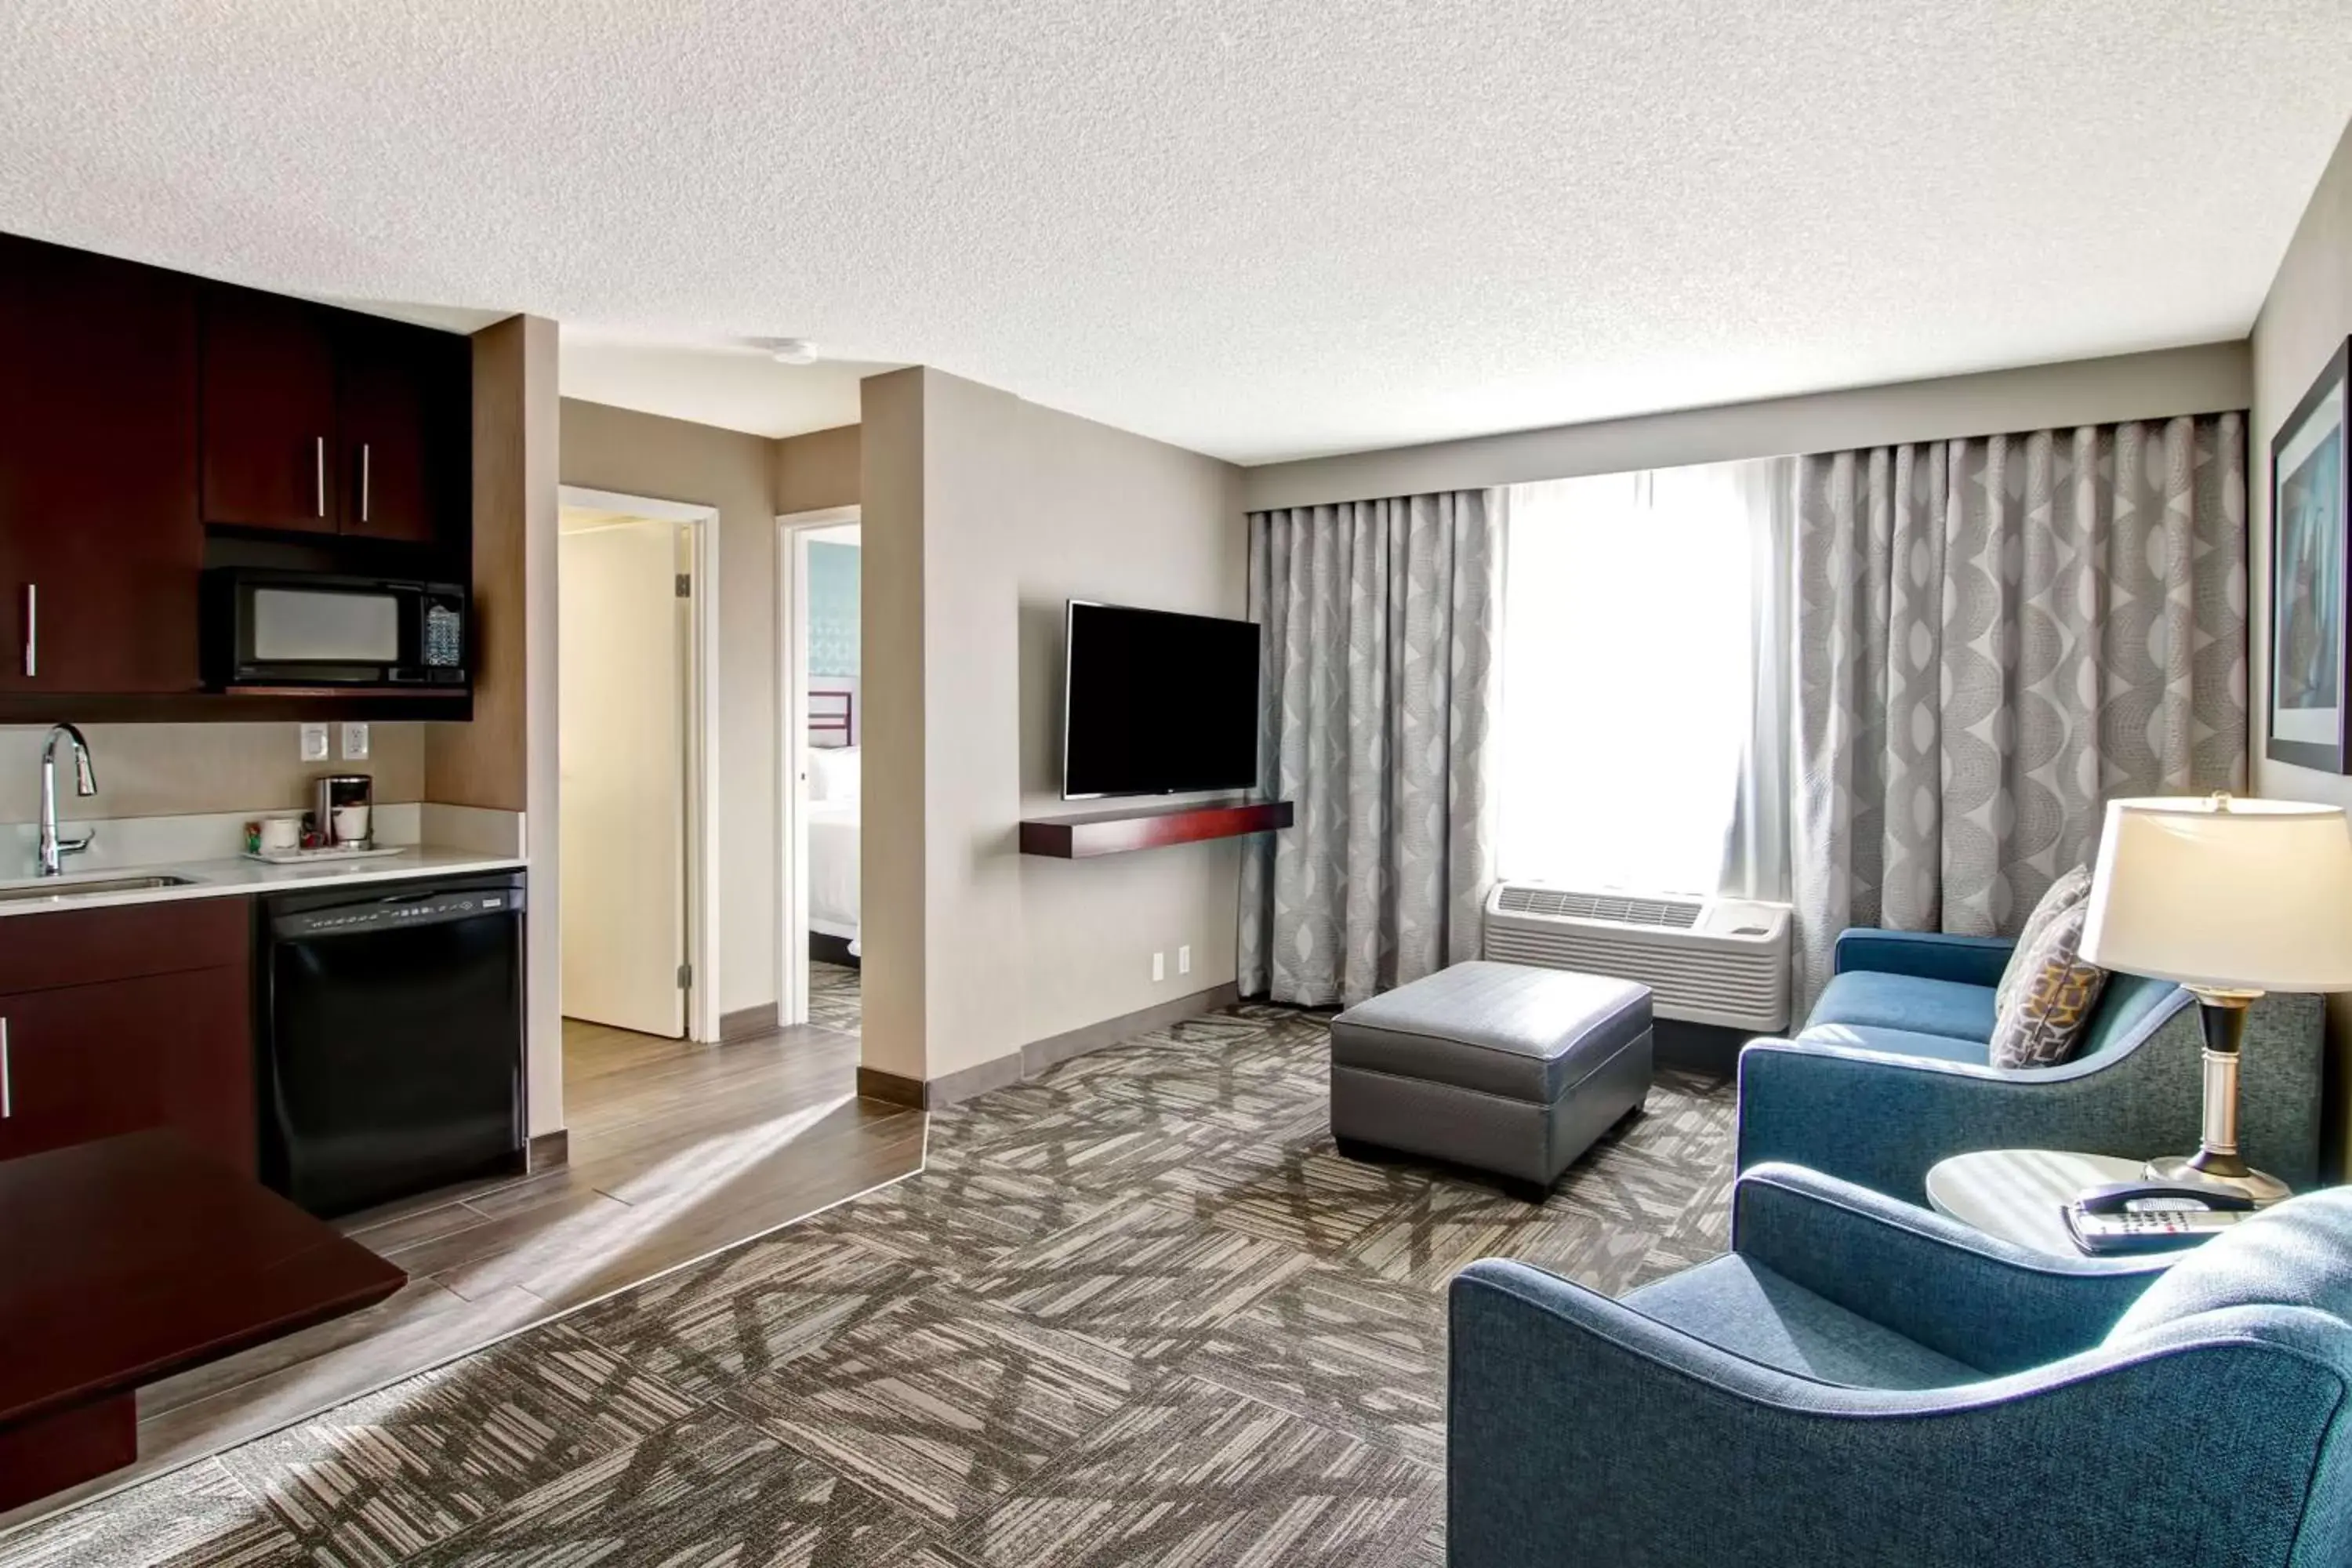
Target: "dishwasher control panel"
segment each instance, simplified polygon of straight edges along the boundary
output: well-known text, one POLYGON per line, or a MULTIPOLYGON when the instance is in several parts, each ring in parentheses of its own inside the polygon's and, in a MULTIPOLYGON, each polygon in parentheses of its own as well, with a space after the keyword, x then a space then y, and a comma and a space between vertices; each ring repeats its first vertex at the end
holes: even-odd
POLYGON ((281 914, 271 921, 272 933, 280 940, 308 936, 387 930, 513 913, 523 909, 523 890, 518 887, 470 889, 440 892, 394 894, 367 903, 341 902, 328 909, 281 914))

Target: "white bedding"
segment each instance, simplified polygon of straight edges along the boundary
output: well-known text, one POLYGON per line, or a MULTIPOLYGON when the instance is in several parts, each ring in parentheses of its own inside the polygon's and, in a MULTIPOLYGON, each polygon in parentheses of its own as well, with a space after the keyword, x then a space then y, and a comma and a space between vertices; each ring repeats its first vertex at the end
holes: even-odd
POLYGON ((860 839, 859 802, 854 800, 812 802, 808 806, 809 921, 811 930, 856 942, 859 936, 860 839))

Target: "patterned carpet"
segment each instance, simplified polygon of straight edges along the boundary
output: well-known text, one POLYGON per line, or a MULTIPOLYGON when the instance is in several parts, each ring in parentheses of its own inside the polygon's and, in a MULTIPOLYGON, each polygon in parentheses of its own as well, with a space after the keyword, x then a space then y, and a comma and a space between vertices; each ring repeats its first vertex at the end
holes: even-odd
POLYGON ((1732 1085, 1663 1073, 1646 1110, 1575 1167, 1539 1209, 1453 1174, 1339 1158, 1324 1121, 1327 1026, 1317 1016, 1249 1004, 1133 1040, 934 1117, 924 1173, 282 1433, 0 1541, 0 1568, 119 1565, 786 1565, 791 1568, 1433 1566, 1443 1563, 1444 1281, 1472 1258, 1515 1255, 1612 1292, 1721 1250, 1726 1237, 1732 1085))
POLYGON ((809 1022, 846 1033, 858 1033, 862 1024, 861 971, 855 967, 812 959, 809 967, 809 1022))

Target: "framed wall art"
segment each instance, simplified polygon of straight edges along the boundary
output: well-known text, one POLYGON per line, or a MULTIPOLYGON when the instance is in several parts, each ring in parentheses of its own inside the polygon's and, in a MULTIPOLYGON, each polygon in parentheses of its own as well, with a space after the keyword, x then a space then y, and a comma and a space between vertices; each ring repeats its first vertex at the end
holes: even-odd
POLYGON ((2352 772, 2347 763, 2347 713, 2352 708, 2352 645, 2347 645, 2346 608, 2352 552, 2347 552, 2347 393, 2352 339, 2338 347, 2317 379, 2279 429, 2272 443, 2271 655, 2267 757, 2338 775, 2352 772))

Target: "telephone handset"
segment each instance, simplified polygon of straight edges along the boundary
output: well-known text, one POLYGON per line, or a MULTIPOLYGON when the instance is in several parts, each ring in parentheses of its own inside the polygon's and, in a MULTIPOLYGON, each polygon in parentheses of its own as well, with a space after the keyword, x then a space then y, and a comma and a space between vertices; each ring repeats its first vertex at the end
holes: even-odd
POLYGON ((2090 1254, 2129 1254, 2168 1250, 2206 1239, 2249 1216, 2257 1207, 2251 1198, 2225 1189, 2158 1183, 2122 1183, 2088 1188, 2063 1208, 2069 1230, 2078 1247, 2090 1254))

